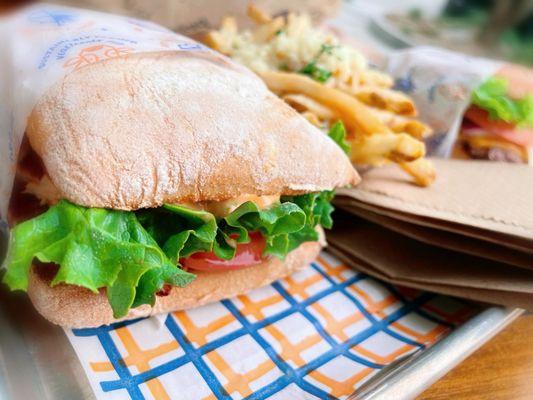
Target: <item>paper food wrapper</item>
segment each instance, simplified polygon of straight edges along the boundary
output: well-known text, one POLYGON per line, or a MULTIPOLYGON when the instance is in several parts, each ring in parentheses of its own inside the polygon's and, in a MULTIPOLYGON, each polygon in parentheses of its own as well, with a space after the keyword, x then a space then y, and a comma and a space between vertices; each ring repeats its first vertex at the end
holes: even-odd
POLYGON ((77 353, 98 399, 192 399, 241 398, 306 400, 313 399, 344 399, 373 379, 379 379, 379 372, 385 367, 433 344, 476 312, 476 308, 461 300, 393 286, 379 282, 348 267, 326 253, 322 253, 318 260, 309 267, 275 283, 240 296, 194 309, 142 320, 97 328, 68 331, 67 334, 77 353))
POLYGON ((449 157, 451 153, 458 134, 464 112, 470 104, 471 94, 480 84, 499 70, 503 64, 497 61, 477 57, 473 57, 443 49, 428 47, 415 47, 409 49, 392 52, 381 67, 395 78, 395 88, 408 94, 415 102, 419 111, 419 118, 430 125, 434 130, 434 134, 426 140, 427 154, 440 157, 449 157))
POLYGON ((344 215, 328 239, 333 252, 359 269, 390 282, 491 303, 524 308, 533 310, 533 217, 530 210, 533 203, 533 192, 526 182, 533 182, 533 168, 524 165, 454 160, 434 160, 440 178, 429 188, 422 188, 409 184, 397 168, 374 169, 364 174, 362 183, 355 189, 341 189, 336 200, 337 206, 364 219, 354 219, 348 214, 344 215))
POLYGON ((0 110, 0 169, 2 173, 0 180, 0 227, 7 229, 6 215, 11 192, 19 148, 24 134, 28 116, 38 100, 49 87, 70 72, 96 62, 107 59, 135 53, 156 51, 185 52, 211 51, 204 46, 186 37, 173 33, 167 29, 146 21, 65 7, 48 5, 34 5, 7 17, 0 17, 0 63, 2 71, 0 82, 0 96, 2 103, 0 110))
MULTIPOLYGON (((250 26, 251 22, 246 13, 249 1, 245 0, 155 0, 148 1, 142 0, 58 0, 55 2, 92 9, 143 18, 163 25, 175 31, 190 35, 198 34, 211 29, 217 29, 223 17, 230 15, 235 17, 240 27, 250 26)), ((289 12, 305 12, 311 15, 316 22, 332 15, 340 6, 341 0, 291 0, 290 2, 281 0, 254 0, 253 4, 273 15, 285 14, 289 12)))

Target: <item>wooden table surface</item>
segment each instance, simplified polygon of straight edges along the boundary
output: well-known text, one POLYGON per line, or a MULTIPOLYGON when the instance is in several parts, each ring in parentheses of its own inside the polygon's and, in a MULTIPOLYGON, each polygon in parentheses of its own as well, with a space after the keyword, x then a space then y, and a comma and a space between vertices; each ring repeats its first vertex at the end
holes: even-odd
POLYGON ((533 399, 533 315, 524 315, 507 327, 498 335, 454 369, 420 396, 417 400, 464 400, 489 399, 493 400, 508 399, 533 399))

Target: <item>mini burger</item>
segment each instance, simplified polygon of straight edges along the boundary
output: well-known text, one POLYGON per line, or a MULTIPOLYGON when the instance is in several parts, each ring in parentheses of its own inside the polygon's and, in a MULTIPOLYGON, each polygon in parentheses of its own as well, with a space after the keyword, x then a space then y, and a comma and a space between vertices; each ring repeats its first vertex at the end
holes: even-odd
POLYGON ((215 53, 162 53, 133 54, 88 65, 71 73, 48 89, 28 118, 25 142, 19 153, 18 169, 9 208, 11 234, 4 281, 13 290, 26 290, 38 311, 51 322, 67 327, 93 327, 112 322, 193 307, 240 294, 302 269, 317 256, 324 243, 322 228, 331 228, 333 188, 357 184, 360 178, 339 146, 268 90, 257 76, 215 53))
POLYGON ((465 113, 455 153, 459 158, 466 158, 529 164, 533 164, 533 71, 529 68, 512 65, 506 65, 494 77, 490 78, 474 91, 472 97, 472 103, 465 113))

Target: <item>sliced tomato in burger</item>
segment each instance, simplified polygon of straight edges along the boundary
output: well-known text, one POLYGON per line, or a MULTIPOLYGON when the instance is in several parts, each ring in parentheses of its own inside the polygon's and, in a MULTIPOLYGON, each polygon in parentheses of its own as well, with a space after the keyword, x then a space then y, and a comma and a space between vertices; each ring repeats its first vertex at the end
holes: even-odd
POLYGON ((195 253, 187 258, 180 260, 180 264, 187 270, 214 271, 221 271, 234 270, 249 267, 260 264, 264 261, 263 253, 266 243, 264 237, 258 232, 250 232, 250 242, 237 245, 235 257, 230 260, 224 260, 219 258, 212 252, 201 252, 195 253))
POLYGON ((529 128, 520 128, 513 124, 500 120, 495 120, 490 118, 488 112, 476 106, 472 106, 465 112, 465 119, 475 124, 490 134, 501 137, 509 141, 525 147, 533 145, 533 129, 529 128))

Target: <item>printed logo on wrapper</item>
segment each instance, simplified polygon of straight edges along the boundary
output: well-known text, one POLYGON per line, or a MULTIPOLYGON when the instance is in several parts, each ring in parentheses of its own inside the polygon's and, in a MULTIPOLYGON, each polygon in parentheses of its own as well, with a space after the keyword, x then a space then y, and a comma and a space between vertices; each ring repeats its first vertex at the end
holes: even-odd
POLYGON ((95 52, 99 49, 104 49, 104 55, 99 57, 87 54, 85 66, 86 65, 108 58, 117 57, 121 55, 116 52, 108 51, 112 48, 128 48, 128 54, 133 52, 134 48, 124 46, 127 45, 137 45, 137 41, 125 38, 102 35, 85 35, 68 39, 63 39, 54 43, 47 49, 39 63, 38 69, 44 69, 52 62, 59 62, 63 60, 79 46, 87 46, 80 50, 78 56, 83 56, 83 51, 91 52, 95 52), (86 62, 90 60, 95 60, 92 62, 86 62), (90 46, 85 45, 90 44, 90 46))
POLYGON ((413 82, 412 75, 412 70, 409 70, 406 76, 396 78, 394 84, 393 89, 396 90, 401 91, 408 94, 413 92, 415 90, 415 86, 413 82))
POLYGON ((28 19, 31 23, 47 25, 54 25, 60 27, 64 26, 72 22, 76 21, 77 17, 76 13, 68 12, 63 10, 45 9, 41 9, 43 10, 38 10, 29 14, 28 19))
POLYGON ((22 9, 0 21, 0 36, 2 40, 0 47, 0 64, 3 70, 3 77, 13 77, 5 80, 0 86, 0 94, 6 106, 0 113, 0 132, 4 132, 4 136, 0 138, 0 170, 9 172, 2 175, 0 182, 0 215, 7 215, 7 208, 14 177, 16 159, 28 116, 38 100, 48 88, 67 74, 94 63, 113 58, 124 57, 137 53, 167 51, 192 52, 207 52, 211 50, 189 38, 176 34, 165 28, 147 21, 66 7, 42 4, 37 4, 22 9))
POLYGON ((82 49, 75 57, 71 58, 64 63, 64 68, 72 68, 72 70, 76 70, 90 64, 112 58, 121 57, 131 53, 134 49, 127 47, 119 47, 108 45, 98 45, 94 46, 90 46, 82 49))

